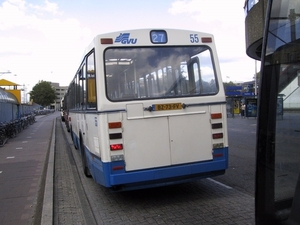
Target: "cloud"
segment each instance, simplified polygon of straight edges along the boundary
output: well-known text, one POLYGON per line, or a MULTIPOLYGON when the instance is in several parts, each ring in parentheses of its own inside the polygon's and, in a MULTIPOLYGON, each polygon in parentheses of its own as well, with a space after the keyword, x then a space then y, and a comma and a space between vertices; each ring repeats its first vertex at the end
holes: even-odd
POLYGON ((12 55, 27 55, 31 54, 32 50, 32 45, 30 41, 21 39, 14 37, 7 39, 9 38, 6 38, 0 37, 0 58, 2 54, 3 56, 12 55))
POLYGON ((59 10, 57 4, 46 1, 41 5, 28 4, 23 0, 6 0, 0 7, 0 53, 1 69, 10 71, 17 74, 18 83, 30 83, 31 86, 35 85, 39 80, 46 80, 54 82, 59 82, 63 85, 68 85, 69 81, 75 72, 78 63, 85 45, 91 40, 91 32, 88 28, 84 28, 80 22, 74 18, 66 18, 63 12, 59 10))
POLYGON ((45 5, 42 6, 30 4, 29 5, 30 8, 35 9, 40 13, 42 12, 46 12, 50 13, 54 15, 59 14, 61 14, 61 12, 59 12, 59 9, 57 4, 56 3, 52 3, 47 0, 45 1, 45 5))
POLYGON ((0 9, 0 31, 5 30, 16 27, 17 26, 21 26, 27 23, 25 19, 24 21, 25 15, 24 10, 25 6, 25 2, 21 0, 9 0, 11 1, 4 2, 3 1, 2 6, 0 9))
MULTIPOLYGON (((213 34, 223 36, 223 37, 230 36, 234 37, 235 34, 244 35, 244 14, 242 6, 242 2, 239 0, 224 1, 216 0, 177 0, 171 4, 171 8, 169 8, 168 12, 174 15, 189 15, 196 23, 200 30, 206 30, 213 34)), ((240 40, 244 42, 244 39, 240 40)))
POLYGON ((168 12, 174 15, 184 14, 188 14, 198 22, 201 23, 207 23, 216 22, 220 23, 224 25, 225 23, 230 26, 236 24, 236 20, 244 17, 243 8, 243 3, 239 0, 231 0, 230 2, 226 1, 214 0, 176 0, 171 4, 171 8, 169 8, 168 12), (236 12, 233 14, 230 12, 236 12), (228 23, 229 20, 232 23, 228 23))
POLYGON ((171 14, 175 16, 184 15, 189 16, 194 22, 194 26, 198 28, 197 30, 213 34, 215 38, 215 42, 221 66, 221 70, 223 77, 232 77, 233 79, 238 81, 248 79, 252 76, 252 71, 245 71, 246 68, 255 62, 246 55, 245 38, 245 34, 243 2, 239 0, 224 1, 216 0, 176 0, 171 5, 168 11, 171 14), (247 77, 244 76, 248 73, 247 77))
POLYGON ((167 11, 170 13, 175 15, 178 14, 186 13, 190 14, 199 13, 200 9, 199 5, 199 1, 193 0, 194 1, 178 0, 171 4, 171 8, 167 11))
POLYGON ((18 83, 29 83, 33 86, 40 80, 48 80, 61 83, 61 85, 68 85, 79 65, 83 50, 96 34, 119 30, 143 28, 147 27, 189 29, 201 31, 214 34, 223 77, 237 77, 232 80, 241 80, 238 68, 246 67, 246 61, 251 59, 245 55, 244 22, 243 3, 239 0, 224 1, 220 0, 179 0, 164 2, 160 9, 154 8, 152 1, 147 9, 143 4, 133 6, 126 1, 120 1, 122 5, 116 10, 112 1, 95 1, 86 3, 74 1, 75 6, 71 8, 66 4, 65 9, 62 1, 60 5, 50 0, 46 0, 41 3, 32 3, 37 1, 21 0, 6 0, 0 4, 0 59, 2 71, 10 70, 13 74, 17 74, 18 83), (156 15, 152 14, 156 9, 156 15))

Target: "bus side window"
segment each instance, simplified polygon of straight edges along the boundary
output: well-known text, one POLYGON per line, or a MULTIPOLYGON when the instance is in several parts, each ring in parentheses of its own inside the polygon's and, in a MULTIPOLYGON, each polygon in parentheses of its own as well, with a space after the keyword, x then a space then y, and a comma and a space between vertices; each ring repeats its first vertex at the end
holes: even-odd
POLYGON ((86 94, 87 96, 86 89, 86 66, 84 63, 83 66, 81 70, 80 79, 80 91, 81 91, 80 95, 80 99, 81 109, 85 110, 86 108, 86 94))
POLYGON ((81 70, 79 71, 78 72, 76 76, 75 83, 75 108, 76 110, 80 110, 82 106, 82 93, 81 78, 82 74, 81 70))
POLYGON ((96 107, 97 98, 96 95, 96 75, 95 66, 94 61, 95 63, 94 56, 94 52, 88 56, 87 59, 87 70, 86 83, 87 87, 86 88, 87 94, 86 92, 87 97, 86 102, 87 100, 87 108, 90 109, 95 109, 96 107))
POLYGON ((75 79, 73 79, 70 85, 68 93, 69 93, 69 97, 68 106, 69 109, 74 109, 75 107, 75 79))
POLYGON ((198 55, 199 61, 200 76, 203 89, 201 92, 207 94, 214 94, 218 92, 218 87, 217 87, 215 71, 213 62, 212 55, 211 51, 207 49, 208 50, 206 50, 202 52, 198 55))
POLYGON ((197 57, 193 57, 188 63, 188 79, 189 83, 188 87, 189 91, 189 94, 199 94, 202 88, 201 85, 200 75, 199 60, 197 57))

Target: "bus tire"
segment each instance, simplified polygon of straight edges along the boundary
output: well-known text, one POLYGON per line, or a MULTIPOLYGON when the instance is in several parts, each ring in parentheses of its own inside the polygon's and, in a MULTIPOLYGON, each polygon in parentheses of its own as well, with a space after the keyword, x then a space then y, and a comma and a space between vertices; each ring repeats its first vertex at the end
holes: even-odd
POLYGON ((87 160, 86 155, 84 150, 84 146, 82 141, 80 141, 80 146, 82 158, 82 164, 84 175, 87 177, 91 177, 91 174, 89 169, 87 165, 87 160))
POLYGON ((77 144, 76 145, 75 140, 73 134, 72 128, 71 126, 70 132, 71 138, 74 146, 76 150, 78 149, 77 144))
POLYGON ((73 137, 72 126, 70 129, 71 140, 72 138, 73 144, 74 142, 73 137))

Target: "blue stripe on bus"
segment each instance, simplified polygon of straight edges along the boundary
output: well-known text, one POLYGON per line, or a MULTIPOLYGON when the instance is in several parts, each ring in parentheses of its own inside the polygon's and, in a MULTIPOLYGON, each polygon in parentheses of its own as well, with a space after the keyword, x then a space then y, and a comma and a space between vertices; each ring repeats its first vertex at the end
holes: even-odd
POLYGON ((135 183, 150 182, 155 186, 158 186, 154 183, 169 183, 167 179, 172 179, 172 183, 179 183, 183 180, 199 178, 203 178, 210 177, 214 175, 219 175, 218 173, 221 171, 225 172, 228 167, 228 147, 222 149, 214 150, 214 154, 223 155, 215 158, 210 161, 205 161, 193 163, 177 165, 166 167, 157 168, 126 172, 124 169, 118 170, 112 170, 113 167, 121 167, 125 168, 124 161, 110 162, 106 163, 102 162, 98 157, 92 156, 88 151, 86 155, 89 161, 88 164, 94 179, 98 183, 107 187, 111 187, 121 185, 131 185, 135 183))

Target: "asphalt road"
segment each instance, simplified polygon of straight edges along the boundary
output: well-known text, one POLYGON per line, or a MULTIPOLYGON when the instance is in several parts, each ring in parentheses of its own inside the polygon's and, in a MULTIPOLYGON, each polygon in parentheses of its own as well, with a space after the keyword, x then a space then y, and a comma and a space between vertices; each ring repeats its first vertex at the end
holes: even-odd
POLYGON ((215 179, 231 187, 240 191, 248 194, 254 197, 255 191, 255 178, 256 142, 256 131, 257 123, 256 118, 252 117, 246 118, 241 118, 238 114, 233 118, 228 118, 228 124, 229 146, 229 167, 227 170, 225 175, 217 177, 215 179))
MULTIPOLYGON (((76 224, 206 224, 254 224, 254 177, 255 153, 254 149, 256 122, 255 118, 244 119, 237 117, 228 119, 229 130, 230 158, 229 168, 225 175, 213 178, 200 180, 193 182, 165 187, 132 191, 127 192, 113 193, 107 189, 97 184, 90 178, 86 178, 83 174, 81 166, 81 160, 79 152, 73 146, 71 139, 64 126, 62 127, 64 135, 60 135, 60 131, 56 131, 57 139, 66 138, 65 141, 61 141, 60 153, 56 148, 56 155, 62 163, 61 166, 66 167, 71 164, 71 169, 63 170, 56 165, 55 170, 57 187, 56 191, 54 208, 55 224, 65 224, 79 222, 76 224), (69 187, 65 190, 63 186, 69 187)), ((58 140, 55 145, 59 146, 58 140)))
POLYGON ((36 122, 7 143, 4 147, 0 148, 0 224, 10 225, 37 224, 170 224, 254 224, 254 188, 255 154, 255 138, 256 122, 255 118, 243 119, 239 117, 233 118, 228 118, 229 138, 229 167, 225 175, 172 186, 117 193, 112 193, 107 189, 97 184, 90 178, 86 178, 82 173, 80 153, 74 148, 69 134, 60 120, 58 112, 41 117, 38 117, 36 122))

